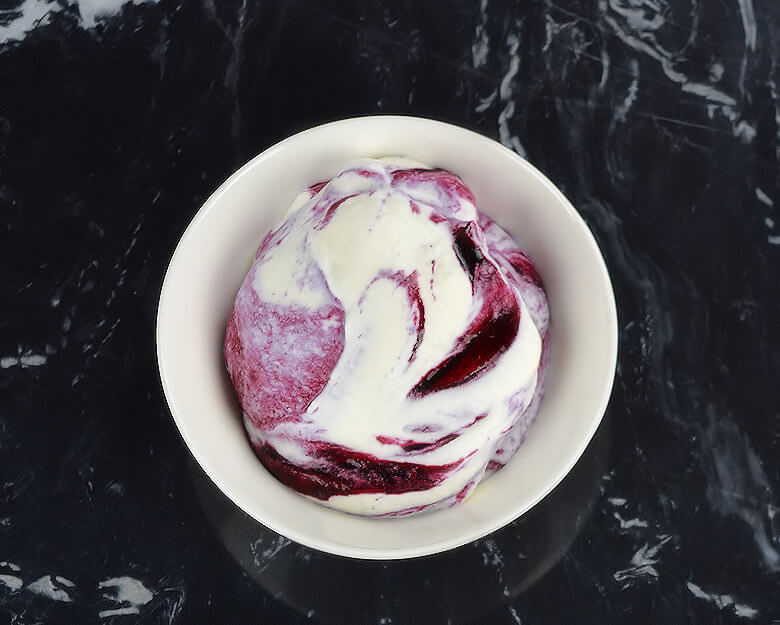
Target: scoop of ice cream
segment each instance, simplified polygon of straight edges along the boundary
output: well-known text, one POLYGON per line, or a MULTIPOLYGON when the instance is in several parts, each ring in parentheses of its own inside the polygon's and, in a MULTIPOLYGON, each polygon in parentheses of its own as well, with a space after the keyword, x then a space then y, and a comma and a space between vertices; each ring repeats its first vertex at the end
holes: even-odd
POLYGON ((367 515, 405 514, 455 503, 466 497, 487 472, 500 468, 521 444, 536 413, 546 367, 548 307, 540 279, 531 262, 506 232, 477 210, 471 190, 454 174, 402 158, 354 161, 328 182, 315 185, 297 198, 281 224, 265 237, 238 294, 228 322, 224 351, 227 367, 244 411, 244 423, 257 456, 277 479, 303 494, 340 510, 367 515))

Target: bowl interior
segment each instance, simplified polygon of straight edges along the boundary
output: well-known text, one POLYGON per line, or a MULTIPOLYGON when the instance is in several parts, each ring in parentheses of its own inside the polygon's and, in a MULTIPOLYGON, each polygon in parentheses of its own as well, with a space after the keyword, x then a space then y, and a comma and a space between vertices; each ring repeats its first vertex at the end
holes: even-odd
POLYGON ((587 227, 562 194, 532 166, 505 147, 470 131, 438 122, 406 117, 367 117, 326 124, 294 136, 268 149, 234 174, 207 200, 182 237, 168 269, 160 299, 157 334, 159 363, 164 389, 174 418, 193 455, 220 489, 248 514, 275 531, 307 546, 345 556, 382 559, 411 557, 438 552, 472 541, 508 523, 539 501, 563 478, 580 456, 602 418, 611 389, 616 361, 617 325, 613 293, 601 255, 587 227), (280 219, 296 194, 312 183, 332 177, 345 162, 360 156, 405 155, 459 174, 475 193, 479 208, 508 230, 530 255, 544 281, 551 309, 551 358, 545 395, 537 419, 521 449, 501 471, 483 482, 466 502, 453 508, 409 518, 383 519, 363 518, 328 509, 301 497, 275 480, 256 459, 245 436, 238 407, 220 355, 227 318, 237 290, 261 239, 280 219))

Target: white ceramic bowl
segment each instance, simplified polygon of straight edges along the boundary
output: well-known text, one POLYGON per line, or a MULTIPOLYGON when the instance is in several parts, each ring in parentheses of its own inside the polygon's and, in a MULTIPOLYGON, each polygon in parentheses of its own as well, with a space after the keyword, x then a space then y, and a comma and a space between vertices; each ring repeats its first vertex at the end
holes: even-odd
POLYGON ((503 146, 476 133, 444 123, 412 117, 381 116, 349 119, 306 130, 269 148, 233 174, 203 205, 181 238, 170 263, 162 289, 157 320, 157 350, 162 383, 173 417, 192 454, 219 488, 244 511, 269 528, 297 542, 332 554, 369 559, 398 559, 436 553, 473 541, 516 519, 548 494, 576 463, 603 417, 612 386, 617 354, 617 324, 614 297, 604 261, 587 226, 559 190, 533 166, 503 146), (545 284, 551 310, 551 357, 545 395, 537 418, 520 450, 502 470, 479 485, 470 499, 449 509, 406 518, 363 518, 325 508, 288 489, 271 476, 253 454, 242 425, 240 411, 224 367, 222 347, 226 323, 236 293, 260 241, 284 213, 296 194, 311 184, 331 177, 351 158, 402 155, 455 172, 473 189, 478 207, 504 227, 531 256, 545 284))

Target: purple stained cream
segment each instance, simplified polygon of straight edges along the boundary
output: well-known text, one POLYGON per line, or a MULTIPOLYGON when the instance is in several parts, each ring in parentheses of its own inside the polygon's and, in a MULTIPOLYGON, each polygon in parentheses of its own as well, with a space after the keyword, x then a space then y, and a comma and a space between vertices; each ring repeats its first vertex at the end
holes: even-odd
POLYGON ((244 423, 254 451, 266 468, 283 484, 327 506, 355 514, 382 516, 408 514, 453 505, 466 498, 485 476, 501 468, 519 448, 537 412, 547 366, 549 311, 541 280, 530 260, 504 230, 476 209, 474 195, 458 176, 402 157, 351 161, 330 181, 314 185, 296 198, 282 222, 265 237, 239 290, 227 326, 223 356, 244 412, 244 423))

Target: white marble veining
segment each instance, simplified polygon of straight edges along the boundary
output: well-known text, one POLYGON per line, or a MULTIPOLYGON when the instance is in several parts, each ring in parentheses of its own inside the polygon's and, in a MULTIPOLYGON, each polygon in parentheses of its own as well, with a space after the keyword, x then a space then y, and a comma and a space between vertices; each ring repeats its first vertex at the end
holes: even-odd
POLYGON ((738 602, 729 594, 706 593, 702 588, 689 580, 686 585, 690 593, 695 597, 714 604, 717 608, 722 610, 728 608, 732 609, 736 616, 748 619, 753 619, 759 615, 759 611, 743 603, 738 602))
MULTIPOLYGON (((137 2, 134 0, 67 0, 64 6, 58 2, 46 0, 25 0, 22 4, 14 9, 0 9, 0 18, 5 18, 8 22, 0 27, 0 45, 8 42, 22 40, 31 31, 38 27, 48 23, 52 14, 63 11, 70 4, 77 8, 82 27, 87 29, 92 28, 101 20, 117 15, 125 4, 137 2)), ((141 2, 156 2, 159 0, 137 0, 141 2)))

